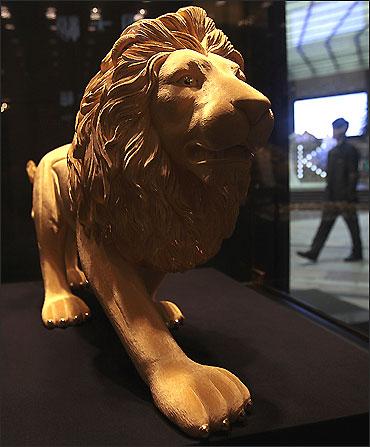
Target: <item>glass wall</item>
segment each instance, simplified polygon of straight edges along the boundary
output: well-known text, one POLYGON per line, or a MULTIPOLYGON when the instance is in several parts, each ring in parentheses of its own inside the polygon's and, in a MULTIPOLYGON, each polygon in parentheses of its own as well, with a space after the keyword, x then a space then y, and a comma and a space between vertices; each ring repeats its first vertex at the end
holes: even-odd
POLYGON ((284 17, 284 2, 258 1, 205 1, 98 1, 94 2, 76 1, 30 1, 2 2, 2 114, 2 246, 2 280, 7 281, 22 281, 40 278, 37 247, 31 215, 32 189, 25 171, 26 162, 32 158, 36 163, 50 150, 72 140, 76 113, 86 84, 97 71, 101 60, 125 27, 142 18, 152 18, 188 5, 196 5, 204 8, 245 58, 247 81, 270 98, 277 121, 269 145, 256 154, 253 170, 253 180, 246 204, 242 207, 235 231, 231 238, 225 241, 219 253, 208 265, 219 269, 241 282, 250 282, 255 275, 263 277, 266 282, 288 291, 289 270, 288 207, 288 180, 287 83, 284 17), (286 216, 280 219, 283 208, 286 216))
POLYGON ((369 172, 367 112, 368 76, 368 3, 363 1, 242 1, 201 0, 197 1, 62 1, 4 1, 1 8, 2 58, 2 280, 17 281, 40 279, 37 248, 31 214, 32 189, 24 169, 29 158, 37 162, 49 151, 70 141, 73 135, 74 121, 85 86, 98 69, 101 60, 125 27, 142 18, 152 18, 188 5, 202 6, 245 58, 247 82, 270 98, 275 118, 275 127, 268 144, 257 152, 253 161, 252 180, 247 200, 243 205, 233 235, 223 243, 221 250, 206 266, 216 268, 244 284, 260 284, 287 293, 306 305, 359 329, 368 327, 368 208, 369 172), (338 150, 338 141, 333 136, 332 122, 342 117, 348 124, 345 153, 329 161, 338 150), (313 254, 312 243, 321 220, 325 211, 324 231, 328 231, 335 216, 339 215, 324 245, 313 254), (328 197, 327 184, 334 181, 334 195, 328 197), (354 251, 350 234, 343 216, 348 220, 355 242, 354 251), (344 188, 350 195, 335 193, 344 188), (355 259, 344 261, 351 254, 355 259))
POLYGON ((290 136, 289 164, 291 208, 290 221, 290 289, 291 295, 312 307, 360 330, 368 331, 369 288, 368 283, 368 212, 369 166, 367 114, 368 106, 368 17, 369 3, 364 1, 287 1, 286 6, 287 55, 288 63, 290 136))

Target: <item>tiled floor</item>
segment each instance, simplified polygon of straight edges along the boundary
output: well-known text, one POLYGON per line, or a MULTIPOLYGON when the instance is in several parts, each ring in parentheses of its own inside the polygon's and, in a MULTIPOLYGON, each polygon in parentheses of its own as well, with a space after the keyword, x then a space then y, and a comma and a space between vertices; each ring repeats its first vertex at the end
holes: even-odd
POLYGON ((364 262, 349 263, 343 262, 343 258, 350 254, 351 248, 351 242, 348 230, 342 218, 338 218, 316 264, 308 261, 296 255, 297 250, 308 250, 320 222, 320 211, 293 211, 291 215, 291 291, 292 295, 349 324, 356 324, 368 321, 369 301, 369 214, 364 211, 358 212, 359 216, 362 240, 364 249, 364 262))

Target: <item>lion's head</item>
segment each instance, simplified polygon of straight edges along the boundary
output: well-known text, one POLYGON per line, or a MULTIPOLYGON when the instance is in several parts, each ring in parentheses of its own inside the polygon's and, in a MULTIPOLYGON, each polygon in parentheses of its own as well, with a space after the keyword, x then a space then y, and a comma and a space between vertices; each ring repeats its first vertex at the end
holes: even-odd
POLYGON ((223 239, 230 236, 234 227, 240 205, 248 190, 251 151, 266 141, 271 131, 273 120, 268 99, 245 82, 242 57, 201 7, 187 7, 155 19, 142 20, 129 26, 121 35, 101 64, 101 69, 92 79, 86 88, 76 120, 75 136, 68 155, 71 197, 80 222, 89 236, 107 244, 114 243, 124 256, 134 262, 149 265, 161 271, 181 271, 206 261, 217 252, 223 239))

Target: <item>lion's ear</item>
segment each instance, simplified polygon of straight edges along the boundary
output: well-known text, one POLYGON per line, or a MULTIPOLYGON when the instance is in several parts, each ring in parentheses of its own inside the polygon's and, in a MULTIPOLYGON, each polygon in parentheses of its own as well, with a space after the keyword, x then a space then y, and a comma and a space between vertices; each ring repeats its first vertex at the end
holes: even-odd
POLYGON ((228 58, 233 61, 237 63, 240 67, 240 69, 244 72, 245 67, 244 64, 244 60, 241 54, 237 50, 233 49, 232 53, 228 55, 228 58))
POLYGON ((80 146, 77 142, 77 136, 75 132, 73 139, 72 144, 71 142, 72 148, 72 154, 75 159, 83 159, 84 157, 85 152, 84 148, 80 146))
POLYGON ((102 61, 100 67, 101 70, 104 74, 109 68, 117 66, 118 59, 128 47, 135 43, 140 41, 139 36, 134 34, 124 34, 126 35, 121 35, 119 39, 115 43, 112 49, 105 57, 102 61))
POLYGON ((112 64, 111 55, 112 51, 109 51, 109 52, 104 58, 101 62, 100 67, 101 72, 104 73, 114 64, 112 64))

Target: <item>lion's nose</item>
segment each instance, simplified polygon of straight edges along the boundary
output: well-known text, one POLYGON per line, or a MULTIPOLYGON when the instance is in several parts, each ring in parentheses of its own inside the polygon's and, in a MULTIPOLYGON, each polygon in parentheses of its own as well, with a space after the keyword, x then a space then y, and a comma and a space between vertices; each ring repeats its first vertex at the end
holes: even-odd
POLYGON ((268 111, 271 107, 271 104, 267 97, 265 97, 262 93, 250 86, 247 86, 243 93, 237 98, 232 101, 233 106, 238 109, 243 111, 247 115, 249 122, 253 125, 257 123, 268 111))

